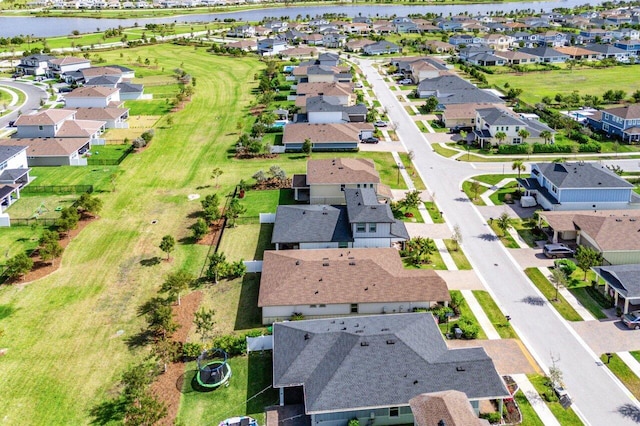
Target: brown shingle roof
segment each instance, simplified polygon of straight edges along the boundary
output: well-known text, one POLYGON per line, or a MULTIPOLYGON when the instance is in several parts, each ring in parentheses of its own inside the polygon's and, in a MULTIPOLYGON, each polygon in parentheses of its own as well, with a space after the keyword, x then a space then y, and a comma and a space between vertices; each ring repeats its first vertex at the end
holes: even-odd
POLYGON ((613 108, 604 110, 605 112, 624 119, 636 119, 640 118, 640 104, 634 104, 625 106, 613 108))
POLYGON ((16 120, 15 125, 18 126, 49 125, 54 125, 62 121, 72 119, 75 112, 74 110, 56 109, 47 109, 31 115, 22 115, 16 120))
POLYGON ((120 69, 113 67, 92 67, 88 68, 81 70, 81 71, 85 79, 87 79, 99 76, 107 75, 111 75, 118 76, 122 75, 122 71, 120 69))
POLYGON ((63 124, 56 134, 56 137, 62 138, 66 138, 89 137, 99 131, 106 124, 104 121, 84 120, 67 120, 63 124))
POLYGON ((614 216, 605 216, 607 217, 580 214, 574 217, 574 223, 580 229, 582 233, 588 235, 599 247, 602 251, 619 250, 629 250, 633 251, 640 250, 640 212, 634 213, 628 212, 626 217, 619 213, 614 216))
POLYGON ((409 270, 404 268, 398 250, 391 248, 367 248, 365 249, 348 249, 297 250, 265 251, 262 270, 258 306, 287 306, 305 304, 372 303, 424 301, 441 301, 450 300, 448 289, 444 280, 431 270, 409 270))
POLYGON ((119 118, 124 115, 128 112, 128 108, 94 108, 88 107, 90 108, 77 108, 76 119, 83 120, 106 120, 115 119, 119 118))
POLYGON ((19 138, 15 139, 0 140, 0 145, 9 146, 28 146, 27 151, 27 156, 36 157, 63 156, 68 156, 77 151, 90 141, 88 138, 19 138))
POLYGON ((308 97, 312 96, 316 96, 321 94, 333 96, 348 95, 352 95, 354 90, 354 86, 352 83, 324 82, 316 82, 308 83, 298 83, 296 90, 296 95, 304 95, 308 97))
POLYGON ((109 96, 114 93, 119 92, 119 88, 106 87, 100 86, 87 86, 81 87, 75 89, 71 92, 65 95, 65 98, 75 98, 84 97, 101 98, 105 98, 109 96))
POLYGON ((307 163, 307 184, 339 184, 362 183, 380 183, 380 178, 378 173, 372 160, 361 158, 339 158, 335 159, 309 160, 307 163))
POLYGON ((361 130, 374 130, 372 123, 357 123, 295 123, 286 125, 283 134, 283 143, 302 143, 308 138, 315 144, 341 142, 359 142, 359 138, 361 130))
POLYGON ((91 62, 88 59, 70 56, 66 56, 66 57, 51 59, 53 60, 49 60, 50 63, 58 65, 65 65, 74 64, 87 63, 91 62))
POLYGON ((479 426, 489 424, 477 417, 465 393, 454 390, 421 394, 409 400, 409 404, 413 413, 416 426, 439 426, 443 424, 447 426, 479 426))

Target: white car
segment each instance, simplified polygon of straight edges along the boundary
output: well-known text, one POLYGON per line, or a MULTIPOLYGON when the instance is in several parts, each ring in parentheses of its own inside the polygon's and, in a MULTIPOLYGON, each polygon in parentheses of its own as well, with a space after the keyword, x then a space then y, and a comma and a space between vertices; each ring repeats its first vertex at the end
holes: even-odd
POLYGON ((414 82, 410 79, 403 79, 398 81, 398 83, 402 85, 408 85, 413 83, 414 82))

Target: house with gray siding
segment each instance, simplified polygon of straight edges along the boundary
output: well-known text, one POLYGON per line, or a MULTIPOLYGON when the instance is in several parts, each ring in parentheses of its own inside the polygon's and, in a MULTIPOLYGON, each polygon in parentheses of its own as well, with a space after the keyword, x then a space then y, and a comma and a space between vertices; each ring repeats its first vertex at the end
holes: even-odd
POLYGON ((0 214, 20 198, 20 190, 31 182, 26 154, 27 147, 15 145, 11 146, 4 146, 0 145, 0 214))
POLYGON ((65 165, 78 166, 87 166, 87 160, 83 155, 90 150, 91 142, 89 138, 16 138, 10 139, 0 140, 0 147, 7 146, 16 146, 27 147, 27 162, 29 167, 42 166, 61 166, 65 165))
POLYGON ((628 264, 626 265, 602 266, 590 268, 595 272, 597 281, 604 282, 605 289, 605 294, 613 298, 616 307, 621 307, 623 315, 635 310, 640 309, 640 264, 628 264))
POLYGON ((295 123, 289 124, 284 127, 282 142, 287 152, 301 152, 304 143, 307 139, 311 141, 313 151, 358 151, 360 140, 372 136, 374 131, 374 127, 372 123, 358 122, 353 123, 295 123))
POLYGON ((602 210, 635 209, 640 208, 639 200, 633 190, 634 186, 602 165, 596 163, 580 162, 566 163, 535 163, 531 165, 531 176, 527 178, 517 178, 518 182, 525 191, 525 195, 534 196, 540 206, 546 210, 602 210))
POLYGON ((372 423, 379 426, 406 424, 413 424, 414 420, 409 401, 420 394, 453 390, 465 393, 477 415, 481 401, 497 400, 501 411, 503 399, 511 397, 491 359, 482 347, 448 349, 431 314, 427 313, 383 315, 275 323, 273 327, 273 387, 280 390, 280 406, 301 400, 312 424, 318 426, 342 426, 355 417, 362 424, 372 423))

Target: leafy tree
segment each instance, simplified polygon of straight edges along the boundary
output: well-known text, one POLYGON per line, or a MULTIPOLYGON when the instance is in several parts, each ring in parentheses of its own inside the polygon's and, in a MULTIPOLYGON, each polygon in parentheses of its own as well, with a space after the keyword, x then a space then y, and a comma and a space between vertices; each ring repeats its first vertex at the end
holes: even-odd
POLYGON ((471 183, 471 189, 474 195, 473 198, 475 201, 478 197, 478 195, 480 188, 480 182, 476 180, 472 180, 471 183))
POLYGON ((241 204, 237 198, 233 198, 230 203, 225 213, 225 216, 230 223, 230 227, 235 227, 235 223, 237 218, 242 214, 246 212, 246 207, 241 204))
POLYGON ((28 256, 24 253, 20 253, 9 259, 6 263, 6 271, 5 271, 9 278, 15 279, 20 278, 27 273, 33 268, 33 260, 28 256))
POLYGON ((56 220, 56 225, 60 231, 68 234, 70 230, 74 229, 76 228, 80 218, 80 215, 75 207, 70 206, 61 210, 60 217, 56 220))
POLYGON ((582 246, 578 246, 575 257, 577 265, 584 271, 584 276, 583 280, 587 280, 587 274, 590 268, 601 264, 602 258, 601 254, 594 249, 590 247, 582 246))
POLYGON ((561 268, 556 267, 551 270, 552 274, 550 280, 555 288, 555 296, 554 301, 558 301, 558 293, 559 289, 565 287, 567 284, 567 275, 563 272, 561 268))
POLYGON ((436 110, 437 106, 438 107, 439 103, 438 99, 434 96, 430 96, 430 97, 426 99, 425 103, 421 108, 422 112, 427 113, 431 113, 436 110))
POLYGON ((496 224, 498 228, 502 231, 504 237, 505 236, 506 236, 508 230, 511 225, 511 219, 508 214, 507 212, 503 212, 496 220, 496 224))
POLYGON ((169 339, 163 338, 155 341, 152 347, 152 351, 153 355, 157 358, 159 362, 163 364, 163 369, 165 373, 167 370, 167 363, 176 361, 180 353, 180 346, 179 342, 173 341, 169 339))
POLYGON ((205 218, 206 224, 212 225, 210 224, 212 224, 216 221, 221 218, 221 213, 219 208, 215 206, 211 205, 211 206, 206 207, 203 212, 204 220, 205 218))
POLYGON ((400 200, 400 204, 406 209, 414 208, 418 208, 418 207, 422 201, 420 195, 421 191, 416 190, 406 192, 404 199, 400 200))
POLYGON ((286 178, 286 173, 281 167, 277 165, 274 165, 269 168, 268 175, 273 179, 281 182, 285 180, 286 178))
POLYGON ((211 178, 214 179, 216 188, 217 187, 219 187, 218 182, 219 177, 223 174, 223 170, 221 168, 217 167, 213 169, 211 173, 211 178))
POLYGON ((208 194, 202 201, 201 199, 201 204, 203 208, 203 209, 207 209, 209 207, 213 206, 217 208, 219 207, 220 201, 218 194, 208 194))
POLYGON ((76 203, 77 208, 78 208, 92 214, 98 214, 103 207, 103 203, 101 199, 97 197, 93 196, 89 193, 83 193, 79 198, 76 203))
POLYGON ((261 183, 267 180, 267 176, 263 170, 260 170, 253 174, 252 177, 252 178, 256 180, 257 183, 261 183))
POLYGON ((518 178, 520 178, 522 172, 526 170, 526 166, 524 165, 523 161, 518 159, 519 160, 514 160, 512 164, 512 170, 516 170, 518 174, 518 178))
POLYGON ((458 224, 455 224, 453 228, 453 232, 451 238, 455 244, 455 251, 458 251, 460 245, 461 245, 463 241, 463 237, 462 235, 461 230, 458 224))
POLYGON ((507 137, 506 133, 501 131, 499 131, 494 135, 495 139, 497 139, 498 140, 501 145, 507 137))
POLYGON ((60 240, 60 236, 58 232, 49 230, 44 230, 43 234, 40 239, 39 242, 39 246, 43 246, 49 242, 52 241, 58 241, 60 240))
POLYGON ((527 130, 523 128, 518 133, 518 135, 522 138, 522 142, 525 143, 525 140, 530 136, 530 132, 527 130))
POLYGON ((147 312, 146 317, 149 331, 155 336, 159 338, 168 338, 177 330, 179 326, 174 320, 171 306, 165 303, 155 303, 150 308, 149 312, 147 312))
POLYGON ((219 284, 219 278, 225 270, 226 266, 226 257, 224 253, 220 253, 216 252, 211 255, 209 259, 209 266, 207 272, 207 276, 209 279, 213 279, 215 284, 219 284))
POLYGON ((125 424, 129 425, 144 426, 149 426, 157 424, 161 420, 166 417, 168 412, 165 404, 157 399, 149 390, 144 390, 140 396, 132 403, 126 405, 125 410, 125 424))
POLYGON ((188 289, 191 284, 196 278, 190 273, 184 270, 180 270, 169 274, 166 278, 160 289, 160 291, 164 293, 168 293, 172 299, 177 299, 178 305, 180 305, 180 294, 188 289))
POLYGON ((194 314, 194 318, 193 322, 196 328, 196 333, 200 335, 202 342, 204 343, 213 337, 214 329, 216 323, 214 317, 216 312, 212 309, 207 309, 203 308, 194 314))
POLYGON ((546 145, 551 139, 552 137, 553 136, 551 132, 547 130, 543 130, 545 131, 540 132, 540 138, 541 136, 544 140, 546 145))
POLYGON ((406 242, 406 248, 404 253, 412 264, 417 265, 430 262, 430 256, 437 251, 437 248, 434 241, 430 238, 422 237, 415 237, 406 242))
POLYGON ((193 233, 193 236, 196 241, 200 241, 208 232, 209 231, 209 227, 207 223, 204 219, 200 218, 199 217, 195 224, 193 224, 191 228, 193 233))
POLYGON ((160 244, 159 247, 163 252, 167 253, 167 260, 170 260, 170 253, 174 250, 176 242, 173 236, 169 235, 165 235, 162 239, 160 244))
POLYGON ((312 149, 312 143, 310 139, 308 138, 306 138, 303 143, 302 148, 302 152, 306 154, 308 158, 310 155, 311 157, 312 149))
POLYGON ((527 154, 529 160, 531 154, 533 153, 534 149, 532 145, 528 144, 525 147, 525 151, 527 154))

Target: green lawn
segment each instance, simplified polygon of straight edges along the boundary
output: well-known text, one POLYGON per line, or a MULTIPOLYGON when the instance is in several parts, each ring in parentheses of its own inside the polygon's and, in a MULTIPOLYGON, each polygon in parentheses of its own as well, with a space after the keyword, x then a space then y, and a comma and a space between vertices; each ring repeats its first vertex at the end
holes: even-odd
POLYGON ((462 249, 451 239, 443 239, 444 242, 448 250, 456 265, 459 270, 470 270, 472 269, 471 265, 468 260, 462 249))
POLYGON ((8 259, 22 252, 29 252, 37 247, 39 235, 29 227, 13 226, 14 227, 4 228, 0 231, 0 247, 2 247, 2 251, 0 253, 0 270, 4 270, 5 264, 8 259))
POLYGON ((603 319, 608 318, 603 312, 601 307, 599 303, 591 297, 586 287, 579 287, 577 288, 569 288, 569 290, 588 311, 597 319, 603 319))
POLYGON ((125 106, 130 109, 130 115, 141 115, 158 116, 163 115, 170 112, 172 107, 170 103, 165 99, 161 99, 155 100, 130 100, 125 102, 125 106))
POLYGON ((462 187, 463 190, 469 199, 472 200, 473 204, 480 206, 484 206, 486 205, 480 196, 482 194, 488 190, 487 186, 482 185, 478 185, 477 192, 473 190, 472 183, 469 179, 468 181, 463 182, 462 187))
POLYGON ((516 230, 519 235, 530 247, 535 248, 537 247, 536 241, 545 239, 546 237, 534 233, 535 221, 528 219, 523 220, 521 219, 513 219, 511 222, 512 227, 516 230))
MULTIPOLYGON (((419 175, 414 171, 413 164, 409 157, 407 153, 400 152, 399 156, 402 162, 410 176, 413 182, 416 189, 422 191, 426 190, 426 187, 419 175)), ((394 164, 393 168, 394 167, 398 171, 394 164)), ((396 188, 393 185, 392 188, 396 188)))
POLYGON ((457 152, 459 151, 449 149, 441 145, 436 143, 431 145, 432 148, 435 152, 444 157, 449 158, 459 153, 457 152))
POLYGON ((603 354, 600 358, 604 363, 629 390, 636 398, 640 398, 640 379, 626 364, 617 354, 613 354, 609 362, 607 364, 607 355, 603 354))
POLYGON ((33 167, 30 173, 30 175, 38 178, 31 184, 39 186, 42 185, 46 186, 55 185, 93 185, 95 191, 110 191, 112 187, 111 185, 110 176, 115 173, 120 173, 118 166, 90 166, 84 167, 64 166, 62 167, 33 167))
MULTIPOLYGON (((479 325, 477 319, 469 307, 465 299, 462 297, 462 302, 459 307, 460 311, 460 316, 465 317, 472 321, 475 324, 479 325)), ((478 339, 488 339, 482 327, 479 327, 478 339)), ((453 290, 449 292, 453 295, 457 294, 461 296, 461 292, 458 290, 453 290)), ((451 322, 455 324, 455 320, 451 322)))
POLYGON ((406 105, 404 108, 410 116, 415 116, 416 114, 416 113, 412 106, 406 105))
POLYGON ((617 66, 615 67, 598 69, 560 70, 519 74, 485 74, 489 83, 503 87, 507 81, 512 88, 522 89, 523 93, 520 97, 523 101, 531 105, 541 102, 543 97, 548 96, 553 98, 557 92, 566 95, 576 90, 582 95, 588 94, 602 96, 604 92, 610 89, 617 90, 624 90, 628 95, 640 89, 640 82, 636 79, 629 79, 628 76, 636 70, 633 66, 617 66))
POLYGON ((247 210, 242 216, 242 218, 253 218, 258 219, 260 213, 275 213, 279 204, 280 205, 295 204, 293 197, 293 190, 289 189, 282 189, 278 190, 265 190, 261 191, 257 190, 250 190, 246 191, 244 199, 241 200, 241 204, 247 208, 247 210))
POLYGON ((425 124, 422 121, 418 120, 420 121, 415 121, 416 126, 418 127, 421 132, 425 133, 429 133, 429 131, 425 124))
POLYGON ((407 258, 403 258, 403 263, 406 269, 423 269, 444 270, 448 270, 439 252, 437 251, 430 256, 430 262, 423 264, 419 266, 416 266, 408 262, 407 258))
POLYGON ((404 208, 402 211, 403 215, 397 216, 395 217, 402 220, 402 221, 416 223, 424 223, 424 218, 423 220, 422 215, 420 212, 417 208, 409 207, 411 208, 404 208), (413 216, 407 217, 404 213, 408 213, 412 215, 413 216))
POLYGON ((504 314, 500 309, 488 292, 481 290, 474 290, 473 293, 487 316, 502 339, 518 338, 517 334, 506 319, 504 314))
MULTIPOLYGON (((548 402, 545 400, 546 404, 562 426, 584 425, 583 423, 571 408, 565 410, 559 402, 548 402)), ((546 386, 547 378, 543 376, 535 374, 527 375, 532 384, 540 395, 544 395, 545 392, 549 391, 549 387, 546 386)))
POLYGON ((254 353, 248 356, 234 357, 229 360, 232 373, 229 385, 210 392, 203 392, 195 389, 192 385, 198 367, 195 362, 188 362, 183 384, 180 410, 177 421, 183 424, 216 424, 227 418, 244 415, 250 416, 257 420, 259 424, 265 424, 264 407, 278 404, 278 390, 272 389, 272 360, 271 353, 267 351, 263 353, 254 353))
POLYGON ((109 144, 107 145, 96 145, 92 146, 91 152, 91 156, 88 160, 90 167, 92 161, 99 160, 117 160, 129 149, 131 145, 127 144, 109 144))
POLYGON ((506 196, 509 195, 512 204, 518 202, 515 197, 516 192, 518 187, 518 183, 512 181, 503 186, 499 189, 489 196, 489 198, 493 203, 495 205, 505 205, 507 198, 506 196))
POLYGON ((482 175, 474 176, 473 179, 491 185, 496 185, 500 182, 505 179, 512 179, 517 177, 517 174, 490 174, 488 175, 482 175))
POLYGON ((438 224, 442 223, 445 223, 445 221, 439 210, 434 202, 430 201, 424 203, 425 206, 433 222, 438 224))
POLYGON ((526 274, 533 283, 543 294, 550 303, 554 306, 564 319, 571 321, 582 321, 582 319, 569 303, 564 298, 559 292, 558 295, 558 300, 555 302, 555 288, 543 274, 536 268, 528 268, 524 270, 526 274))
POLYGON ((498 237, 503 244, 508 248, 516 248, 516 249, 520 247, 514 239, 508 232, 504 232, 498 228, 496 220, 491 220, 489 224, 491 228, 498 237))
POLYGON ((219 251, 225 253, 227 260, 231 261, 244 260, 262 260, 264 250, 276 248, 271 244, 271 240, 273 229, 273 224, 269 224, 247 223, 238 225, 234 228, 226 228, 220 243, 219 251))
POLYGON ((78 198, 79 194, 23 194, 7 211, 13 219, 28 219, 33 217, 37 214, 37 218, 48 219, 55 219, 59 217, 61 208, 65 208, 71 206, 78 198))
POLYGON ((522 391, 518 390, 514 396, 514 398, 520 409, 522 417, 522 425, 527 426, 544 426, 544 423, 540 419, 537 414, 535 410, 531 405, 522 391))
POLYGON ((640 351, 631 351, 630 353, 639 363, 640 361, 640 351))

